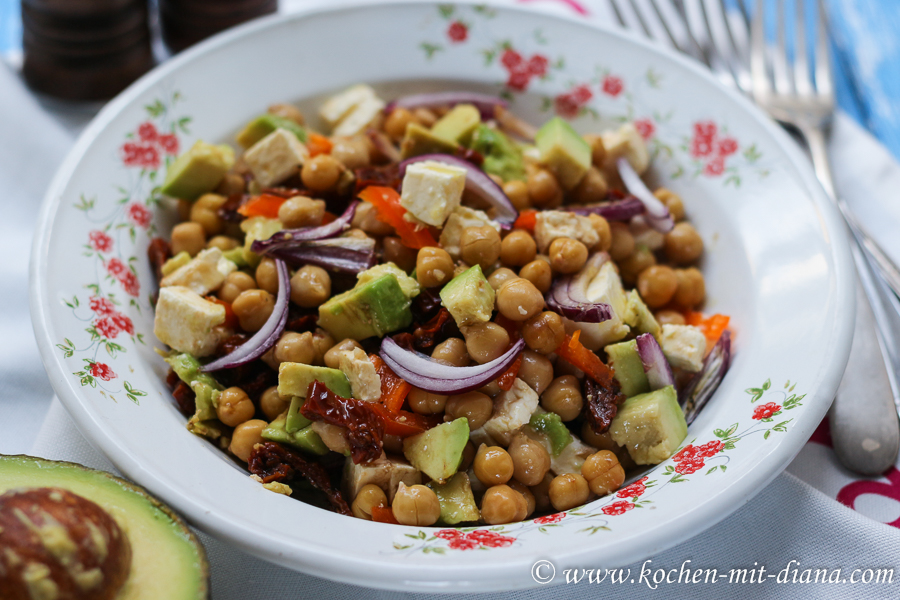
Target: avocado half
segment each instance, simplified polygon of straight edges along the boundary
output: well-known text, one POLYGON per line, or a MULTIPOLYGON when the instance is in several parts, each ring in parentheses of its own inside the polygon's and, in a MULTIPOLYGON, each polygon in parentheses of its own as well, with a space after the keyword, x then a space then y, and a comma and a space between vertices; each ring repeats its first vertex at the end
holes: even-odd
POLYGON ((175 513, 140 487, 113 475, 68 462, 52 461, 24 455, 6 456, 0 455, 0 495, 12 489, 47 487, 62 488, 92 501, 109 513, 127 535, 132 549, 132 561, 130 573, 116 600, 207 600, 209 596, 209 569, 205 551, 197 537, 175 513))

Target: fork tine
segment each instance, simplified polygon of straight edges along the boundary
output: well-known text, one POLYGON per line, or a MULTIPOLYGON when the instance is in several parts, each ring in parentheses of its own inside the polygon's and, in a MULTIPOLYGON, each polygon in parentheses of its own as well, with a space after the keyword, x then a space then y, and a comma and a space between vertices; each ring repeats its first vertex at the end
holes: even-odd
POLYGON ((785 32, 786 28, 786 11, 782 5, 779 10, 776 10, 776 45, 774 49, 771 49, 771 56, 773 64, 773 72, 776 90, 780 93, 784 94, 788 94, 792 93, 793 89, 790 79, 790 68, 788 62, 788 55, 786 45, 786 36, 785 32))
POLYGON ((650 0, 650 3, 663 30, 674 47, 700 61, 706 63, 702 50, 690 33, 677 9, 670 0, 650 0))
POLYGON ((702 15, 707 31, 707 35, 714 50, 724 64, 723 68, 729 72, 733 81, 732 85, 745 92, 749 91, 749 83, 746 77, 742 77, 742 73, 747 72, 742 60, 741 52, 736 43, 729 24, 727 10, 723 0, 702 0, 700 4, 702 15))
POLYGON ((823 0, 818 0, 818 25, 815 60, 816 86, 819 95, 826 96, 833 98, 834 93, 832 69, 829 53, 828 44, 827 18, 826 9, 823 0))
POLYGON ((637 23, 639 23, 646 35, 651 39, 657 40, 659 38, 652 29, 642 13, 643 13, 641 7, 637 4, 637 0, 629 0, 637 23))
POLYGON ((764 24, 765 11, 764 6, 764 0, 757 0, 754 14, 751 25, 751 71, 753 94, 757 101, 760 102, 772 93, 772 86, 767 72, 766 47, 764 24))
POLYGON ((809 68, 806 27, 805 11, 804 8, 805 0, 796 0, 796 12, 795 16, 796 22, 796 40, 794 64, 794 81, 797 92, 804 97, 813 94, 811 75, 809 68))
POLYGON ((620 10, 618 4, 615 0, 610 0, 609 3, 616 18, 621 26, 625 28, 629 28, 629 24, 625 20, 624 16, 620 10))

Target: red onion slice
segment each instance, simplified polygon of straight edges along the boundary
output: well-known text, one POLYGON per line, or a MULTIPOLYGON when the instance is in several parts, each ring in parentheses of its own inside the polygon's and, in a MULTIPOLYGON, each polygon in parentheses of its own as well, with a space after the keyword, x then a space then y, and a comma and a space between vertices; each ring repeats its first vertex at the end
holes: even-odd
POLYGON ((704 361, 703 368, 688 384, 680 395, 685 413, 686 422, 689 426, 693 422, 720 384, 729 368, 731 360, 731 336, 729 331, 725 330, 714 347, 704 361))
POLYGON ((280 337, 287 323, 288 315, 290 288, 288 268, 284 261, 277 259, 275 260, 278 279, 278 291, 273 311, 265 323, 249 340, 229 354, 207 364, 201 367, 201 371, 208 372, 241 366, 258 358, 272 347, 280 337))
POLYGON ((650 333, 644 333, 636 337, 637 351, 650 385, 650 390, 657 390, 675 384, 673 372, 656 339, 650 333))
POLYGON ((360 201, 352 201, 343 214, 330 223, 317 227, 311 227, 281 230, 266 240, 255 240, 251 246, 251 250, 258 254, 267 254, 274 250, 284 249, 306 242, 320 240, 332 237, 349 228, 360 201))
POLYGON ((625 158, 619 158, 616 162, 620 176, 628 191, 643 203, 646 211, 645 217, 649 225, 662 233, 668 233, 674 226, 674 221, 667 208, 660 200, 656 198, 630 164, 625 158))
POLYGON ((608 221, 628 221, 634 217, 643 214, 645 210, 644 203, 634 196, 629 196, 624 199, 602 204, 582 206, 565 206, 562 210, 585 216, 592 214, 596 214, 603 217, 608 221))
POLYGON ((524 339, 520 339, 508 350, 498 358, 480 365, 467 367, 457 367, 436 361, 422 354, 404 349, 388 336, 382 340, 380 355, 387 365, 399 376, 414 386, 426 391, 443 395, 463 393, 477 389, 500 376, 508 369, 525 346, 524 339))
POLYGON ((504 225, 512 225, 518 217, 518 212, 500 186, 495 183, 486 173, 468 161, 446 154, 425 154, 408 159, 400 163, 400 178, 404 177, 407 167, 411 164, 427 161, 434 161, 466 169, 466 180, 465 189, 486 201, 495 209, 494 219, 504 225))
POLYGON ((288 247, 271 249, 265 252, 266 255, 282 259, 293 266, 312 265, 319 266, 333 272, 355 274, 375 266, 377 261, 375 251, 375 241, 370 238, 364 239, 344 237, 305 242, 288 247))
POLYGON ((581 271, 574 275, 561 278, 556 281, 546 298, 547 305, 550 309, 575 322, 599 323, 611 319, 613 315, 612 307, 608 304, 590 301, 587 297, 587 289, 591 282, 596 276, 602 266, 610 258, 605 252, 599 252, 591 256, 581 271))
POLYGON ((488 94, 460 91, 451 91, 447 92, 439 92, 418 94, 401 97, 391 102, 386 106, 385 111, 388 114, 396 108, 414 109, 419 108, 431 108, 445 106, 454 106, 458 104, 473 104, 478 108, 483 119, 489 119, 494 117, 496 106, 508 107, 508 102, 500 98, 488 94))

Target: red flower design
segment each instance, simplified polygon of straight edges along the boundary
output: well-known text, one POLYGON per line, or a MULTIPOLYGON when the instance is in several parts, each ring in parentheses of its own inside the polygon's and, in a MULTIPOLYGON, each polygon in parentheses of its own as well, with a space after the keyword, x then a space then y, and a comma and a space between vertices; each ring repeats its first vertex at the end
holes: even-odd
POLYGON ((701 121, 694 124, 695 137, 711 140, 717 135, 717 125, 711 121, 701 121))
POLYGON ((673 461, 678 462, 691 459, 697 455, 697 449, 691 444, 690 443, 672 457, 673 461))
POLYGON ((156 170, 160 164, 160 157, 158 149, 153 145, 149 143, 141 143, 127 142, 121 147, 122 159, 126 166, 134 166, 156 170))
POLYGON ((464 536, 463 533, 456 529, 444 529, 434 533, 435 537, 449 541, 464 536))
POLYGON ((707 138, 697 137, 693 137, 691 145, 691 155, 696 158, 701 158, 709 156, 712 154, 714 149, 712 140, 707 138))
POLYGON ((485 530, 476 530, 465 535, 467 539, 475 541, 483 546, 494 548, 510 546, 514 543, 515 538, 509 536, 505 536, 493 531, 485 530))
POLYGON ((704 174, 708 176, 714 177, 722 175, 725 169, 725 157, 721 156, 720 155, 707 163, 704 169, 704 174))
POLYGON ((145 122, 140 124, 137 131, 140 140, 146 142, 152 142, 157 141, 159 134, 157 129, 152 122, 145 122))
POLYGON ((523 62, 523 58, 520 53, 511 48, 506 48, 502 54, 500 60, 501 63, 509 72, 519 67, 523 62))
POLYGON ((137 225, 143 228, 147 228, 149 225, 151 217, 151 212, 143 205, 136 203, 131 203, 127 209, 128 218, 137 225))
POLYGON ((515 70, 510 73, 506 85, 512 89, 518 91, 522 91, 526 90, 532 76, 525 70, 515 70))
POLYGON ((654 122, 649 118, 645 118, 634 121, 635 128, 644 140, 648 140, 654 135, 656 130, 654 122))
POLYGON ((592 99, 593 94, 587 85, 582 84, 577 86, 568 92, 558 95, 555 99, 555 109, 558 114, 567 118, 573 118, 577 116, 584 105, 592 99))
POLYGON ((448 547, 457 550, 470 550, 477 549, 481 547, 492 547, 492 548, 508 546, 515 542, 515 538, 499 534, 499 533, 486 530, 478 530, 467 533, 464 533, 456 529, 443 529, 434 534, 435 537, 448 541, 448 547))
POLYGON ((628 511, 632 510, 635 506, 633 503, 622 500, 611 503, 600 510, 606 515, 613 516, 621 515, 628 511))
POLYGON ((125 272, 119 280, 123 287, 126 293, 133 297, 138 297, 140 290, 140 284, 138 278, 130 270, 125 272))
POLYGON ((108 365, 95 362, 90 365, 90 372, 92 376, 99 378, 105 381, 109 381, 117 376, 108 365))
POLYGON ((618 498, 632 498, 641 496, 646 490, 644 482, 648 480, 647 476, 644 477, 621 489, 617 493, 618 498))
POLYGON ((179 147, 179 142, 177 136, 173 134, 166 134, 159 136, 157 141, 160 147, 167 154, 173 155, 178 153, 179 147))
POLYGON ((677 464, 674 470, 678 473, 688 475, 693 473, 705 466, 704 460, 702 456, 692 456, 685 459, 677 464))
POLYGON ((118 329, 130 335, 134 335, 134 327, 130 318, 120 313, 116 312, 109 317, 118 329))
POLYGON ((526 60, 520 53, 511 48, 506 48, 500 56, 500 62, 509 74, 506 86, 517 91, 524 91, 528 86, 532 77, 543 77, 547 73, 549 66, 549 60, 543 55, 535 54, 526 60))
POLYGON ((566 516, 566 512, 560 512, 554 514, 548 515, 534 519, 535 523, 540 525, 553 524, 558 523, 566 516))
POLYGON ((478 541, 464 537, 458 537, 451 540, 448 545, 449 548, 457 550, 471 550, 478 549, 481 545, 478 541))
POLYGON ((536 54, 529 59, 526 66, 529 74, 538 77, 546 76, 549 64, 549 60, 545 56, 536 54))
POLYGON ((119 278, 128 270, 126 265, 118 258, 113 258, 106 264, 106 268, 109 274, 114 277, 119 278))
POLYGON ((762 405, 756 407, 753 414, 752 418, 756 420, 760 420, 769 418, 781 411, 782 407, 770 401, 769 403, 762 405))
POLYGON ((720 452, 724 447, 724 443, 718 440, 714 440, 696 448, 698 457, 709 458, 720 452))
POLYGON ((100 252, 108 252, 112 250, 113 244, 112 238, 104 232, 99 230, 94 230, 89 233, 89 237, 90 245, 96 250, 100 252))
POLYGON ((453 21, 450 25, 447 31, 447 35, 450 40, 455 43, 459 43, 465 41, 468 36, 468 27, 462 21, 453 21))
POLYGON ((602 91, 606 94, 614 98, 621 94, 624 88, 624 84, 621 78, 611 75, 607 75, 602 82, 602 91))
POLYGON ((115 305, 108 299, 97 296, 92 296, 89 301, 91 310, 96 314, 102 316, 108 316, 116 314, 115 305))
POLYGON ((733 138, 729 137, 718 140, 718 149, 717 151, 719 156, 727 157, 737 152, 739 147, 738 142, 733 138))
POLYGON ((119 334, 120 330, 112 316, 103 316, 95 321, 93 325, 97 332, 104 338, 113 339, 119 334))

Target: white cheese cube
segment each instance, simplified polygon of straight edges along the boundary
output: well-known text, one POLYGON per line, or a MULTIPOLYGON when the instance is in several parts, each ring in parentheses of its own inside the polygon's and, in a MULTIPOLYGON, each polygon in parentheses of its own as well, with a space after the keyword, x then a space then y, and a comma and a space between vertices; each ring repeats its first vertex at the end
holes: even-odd
POLYGON ((295 135, 287 130, 278 128, 248 149, 243 156, 244 161, 250 169, 258 183, 264 187, 272 186, 297 173, 299 169, 308 158, 308 151, 295 135))
POLYGON ((343 489, 349 499, 354 499, 362 487, 370 483, 379 486, 386 494, 391 503, 401 482, 408 486, 419 484, 422 480, 422 473, 403 459, 392 459, 383 455, 379 459, 368 464, 356 464, 348 457, 345 463, 343 475, 343 489))
POLYGON ((339 368, 348 378, 354 398, 368 402, 375 402, 381 398, 381 380, 372 362, 361 348, 353 348, 352 351, 345 351, 340 354, 339 368))
POLYGON ((680 368, 690 372, 699 372, 703 365, 703 360, 706 348, 706 337, 699 328, 687 325, 663 324, 659 342, 665 357, 673 367, 680 368))
POLYGON ((483 426, 483 431, 499 444, 505 447, 509 445, 512 435, 529 422, 539 403, 539 396, 529 385, 522 380, 517 378, 510 390, 501 392, 494 400, 494 408, 492 416, 483 426))
POLYGON ((354 108, 351 112, 341 119, 340 123, 333 129, 333 135, 338 136, 349 137, 362 133, 381 113, 385 106, 385 102, 378 98, 374 97, 365 100, 354 108))
POLYGON ((154 324, 154 332, 158 339, 175 350, 191 354, 196 357, 208 356, 214 353, 223 333, 217 327, 225 322, 226 314, 224 306, 205 299, 187 287, 169 286, 160 289, 154 324))
POLYGON ((613 172, 617 172, 616 161, 623 156, 638 174, 643 174, 649 168, 650 156, 645 141, 632 123, 626 123, 617 130, 604 132, 601 137, 607 154, 604 163, 604 169, 613 172))
POLYGON ((536 220, 535 233, 535 240, 541 253, 546 253, 551 243, 558 238, 571 238, 582 242, 589 250, 597 245, 600 239, 589 218, 569 212, 551 210, 538 212, 536 220))
POLYGON ((222 286, 227 275, 237 269, 236 264, 224 257, 220 249, 216 247, 202 250, 195 258, 163 278, 159 287, 180 286, 186 287, 200 295, 206 295, 222 286))
POLYGON ((468 228, 485 226, 489 225, 500 232, 501 227, 499 223, 491 220, 485 212, 469 208, 465 206, 457 206, 449 216, 444 224, 440 237, 441 247, 445 250, 455 259, 460 259, 460 241, 463 231, 468 228))
POLYGON ((576 323, 565 318, 562 319, 569 334, 578 329, 582 331, 579 341, 587 348, 593 351, 597 351, 608 344, 621 340, 629 333, 630 329, 623 321, 627 306, 627 299, 614 264, 610 261, 603 264, 598 273, 588 286, 586 293, 587 298, 592 302, 602 302, 610 305, 613 313, 612 317, 606 321, 599 323, 576 323))
POLYGON ((330 125, 334 126, 354 109, 361 104, 368 100, 377 99, 375 92, 370 86, 363 84, 357 84, 333 96, 323 103, 319 110, 320 116, 330 125))
POLYGON ((460 204, 466 180, 466 169, 433 161, 425 161, 412 164, 407 168, 402 185, 401 205, 418 220, 432 226, 441 227, 449 216, 460 204))

